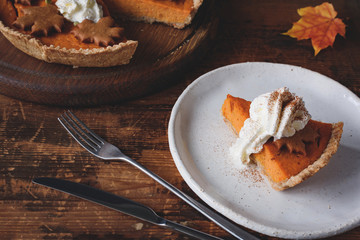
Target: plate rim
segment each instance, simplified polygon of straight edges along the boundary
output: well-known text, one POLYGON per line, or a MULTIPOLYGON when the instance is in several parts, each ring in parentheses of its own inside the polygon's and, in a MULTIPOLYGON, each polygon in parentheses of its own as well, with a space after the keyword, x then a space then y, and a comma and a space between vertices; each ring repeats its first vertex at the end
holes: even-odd
MULTIPOLYGON (((171 113, 168 126, 168 134, 169 148, 177 169, 184 180, 191 189, 197 195, 206 203, 213 208, 215 204, 211 198, 210 194, 204 193, 198 183, 193 180, 190 174, 186 169, 177 149, 177 146, 175 138, 175 121, 181 105, 187 94, 200 82, 216 72, 245 65, 275 65, 287 67, 296 68, 307 71, 320 76, 325 80, 330 82, 348 93, 350 97, 354 99, 360 107, 360 99, 357 95, 340 83, 322 74, 309 69, 293 65, 280 63, 262 62, 241 62, 220 67, 212 70, 202 75, 196 79, 190 84, 188 85, 178 98, 173 107, 171 113)), ((265 225, 247 218, 244 216, 240 215, 236 217, 241 221, 236 221, 238 224, 258 232, 271 236, 285 238, 293 238, 291 239, 302 238, 306 239, 313 238, 321 238, 336 235, 345 232, 358 226, 360 226, 360 216, 355 219, 351 219, 345 224, 340 224, 337 228, 332 226, 331 228, 323 229, 315 231, 302 231, 282 229, 265 225)), ((231 210, 227 207, 220 204, 215 206, 218 210, 220 208, 223 209, 217 212, 224 215, 223 212, 231 210)))

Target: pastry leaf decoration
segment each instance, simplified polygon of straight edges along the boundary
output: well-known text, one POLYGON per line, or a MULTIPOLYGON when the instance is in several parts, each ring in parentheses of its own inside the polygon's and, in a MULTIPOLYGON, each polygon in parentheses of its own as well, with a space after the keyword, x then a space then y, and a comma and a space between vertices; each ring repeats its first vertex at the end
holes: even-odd
POLYGON ((339 34, 345 38, 345 30, 346 26, 340 18, 336 18, 337 14, 332 4, 327 2, 322 3, 322 4, 315 7, 307 7, 298 9, 298 13, 301 17, 300 20, 293 24, 292 28, 284 34, 297 39, 298 40, 311 39, 312 45, 315 51, 315 56, 323 49, 333 45, 336 35, 339 34))
POLYGON ((94 43, 100 46, 106 46, 115 44, 115 39, 120 39, 125 29, 118 27, 114 27, 115 22, 110 16, 101 18, 96 24, 90 20, 84 19, 81 23, 77 24, 75 28, 72 32, 80 41, 85 42, 89 42, 94 43))
POLYGON ((30 6, 31 4, 31 0, 15 0, 15 3, 18 3, 26 6, 30 6))
POLYGON ((57 7, 53 5, 47 4, 46 6, 40 7, 41 6, 23 8, 22 11, 24 14, 24 16, 18 17, 16 21, 12 24, 16 27, 25 30, 31 27, 31 34, 36 35, 43 35, 47 36, 52 29, 56 30, 57 32, 61 32, 61 29, 64 23, 64 17, 58 14, 57 7))
POLYGON ((315 131, 310 127, 305 127, 305 128, 297 132, 294 136, 290 137, 285 137, 273 142, 279 151, 284 147, 286 147, 290 153, 299 153, 303 155, 306 155, 306 147, 305 143, 312 143, 317 141, 317 140, 320 136, 317 131, 315 131))

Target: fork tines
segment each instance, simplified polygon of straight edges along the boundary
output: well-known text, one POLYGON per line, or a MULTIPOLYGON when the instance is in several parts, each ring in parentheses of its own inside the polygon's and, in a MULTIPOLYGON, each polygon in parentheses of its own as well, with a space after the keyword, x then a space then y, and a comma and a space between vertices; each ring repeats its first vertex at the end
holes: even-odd
POLYGON ((104 143, 104 140, 95 133, 90 129, 74 114, 69 110, 68 110, 58 118, 59 121, 62 125, 68 132, 79 144, 90 152, 92 153, 96 153, 101 147, 104 143))

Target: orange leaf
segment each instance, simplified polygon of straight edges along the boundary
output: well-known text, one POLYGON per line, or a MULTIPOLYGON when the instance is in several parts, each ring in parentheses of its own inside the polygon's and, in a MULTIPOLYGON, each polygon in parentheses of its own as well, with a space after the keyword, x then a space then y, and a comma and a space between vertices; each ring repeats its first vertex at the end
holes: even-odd
POLYGON ((323 49, 333 45, 335 38, 338 33, 345 38, 345 25, 342 20, 336 17, 337 13, 331 3, 325 2, 315 7, 307 7, 298 9, 298 13, 301 17, 299 21, 293 24, 293 27, 289 31, 283 34, 297 39, 298 40, 308 39, 311 38, 312 44, 315 51, 315 56, 323 49))

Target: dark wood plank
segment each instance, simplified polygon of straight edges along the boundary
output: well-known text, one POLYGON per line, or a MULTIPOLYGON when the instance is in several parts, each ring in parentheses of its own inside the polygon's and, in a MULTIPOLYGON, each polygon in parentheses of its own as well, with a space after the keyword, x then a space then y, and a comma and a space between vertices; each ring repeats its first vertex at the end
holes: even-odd
MULTIPOLYGON (((195 211, 168 191, 128 164, 122 163, 106 163, 93 157, 76 144, 55 120, 65 107, 52 107, 18 100, 0 95, 0 239, 174 239, 187 239, 184 235, 154 226, 125 215, 31 183, 31 178, 43 176, 58 177, 88 184, 124 196, 152 207, 159 214, 171 220, 184 223, 203 231, 227 239, 233 239, 230 235, 195 211)), ((172 107, 183 90, 194 80, 201 75, 215 68, 229 64, 250 61, 262 61, 292 64, 316 71, 342 83, 360 97, 360 5, 358 0, 340 1, 336 0, 332 2, 340 17, 346 21, 347 27, 346 40, 338 36, 333 47, 324 50, 315 58, 309 41, 298 41, 280 34, 290 28, 292 23, 298 19, 296 8, 318 5, 323 1, 296 0, 290 1, 276 0, 272 1, 262 0, 246 1, 230 0, 218 2, 216 10, 219 15, 220 23, 213 47, 208 49, 206 57, 191 68, 178 72, 179 81, 165 89, 160 89, 151 95, 118 104, 86 108, 73 108, 74 112, 99 134, 116 145, 121 147, 124 152, 197 200, 201 201, 184 182, 176 168, 169 151, 167 136, 167 128, 172 107)), ((360 227, 327 239, 336 240, 360 239, 360 227)), ((274 240, 279 238, 267 236, 248 230, 263 239, 274 240)), ((0 52, 6 54, 5 50, 1 48, 0 52)))

